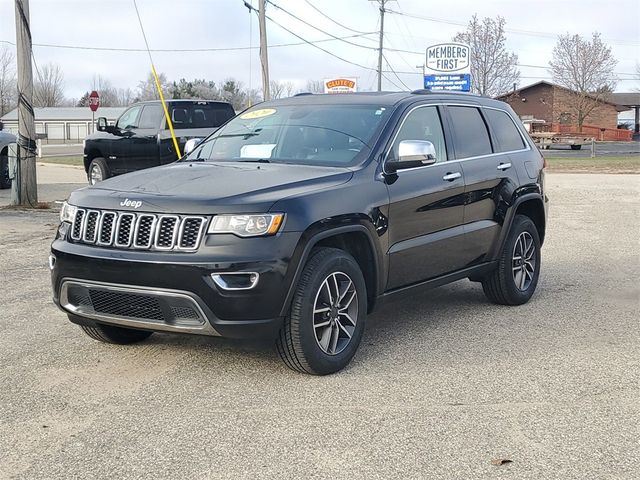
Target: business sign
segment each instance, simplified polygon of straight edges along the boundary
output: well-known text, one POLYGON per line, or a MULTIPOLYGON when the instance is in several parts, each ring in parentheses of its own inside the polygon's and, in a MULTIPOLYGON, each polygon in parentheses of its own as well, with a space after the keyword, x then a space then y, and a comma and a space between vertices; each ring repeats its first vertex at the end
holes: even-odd
POLYGON ((324 93, 330 93, 328 94, 339 93, 349 93, 357 91, 357 78, 336 78, 334 79, 324 79, 324 93))
POLYGON ((426 51, 426 56, 424 78, 424 88, 430 90, 436 91, 440 90, 469 91, 471 87, 470 62, 470 49, 468 45, 457 43, 444 43, 428 47, 426 51))

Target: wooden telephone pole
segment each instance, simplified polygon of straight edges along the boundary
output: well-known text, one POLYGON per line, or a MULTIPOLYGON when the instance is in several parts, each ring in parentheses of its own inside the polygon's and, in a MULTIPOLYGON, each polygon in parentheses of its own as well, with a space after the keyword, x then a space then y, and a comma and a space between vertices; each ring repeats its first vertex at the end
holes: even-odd
POLYGON ((36 141, 33 106, 32 54, 32 42, 29 23, 29 5, 28 0, 15 0, 17 61, 18 117, 18 155, 15 175, 12 182, 12 191, 11 204, 16 205, 36 206, 37 202, 36 155, 36 141))
POLYGON ((267 41, 265 14, 265 0, 259 0, 259 22, 260 44, 260 54, 262 69, 263 98, 266 101, 270 100, 270 86, 268 62, 267 41))

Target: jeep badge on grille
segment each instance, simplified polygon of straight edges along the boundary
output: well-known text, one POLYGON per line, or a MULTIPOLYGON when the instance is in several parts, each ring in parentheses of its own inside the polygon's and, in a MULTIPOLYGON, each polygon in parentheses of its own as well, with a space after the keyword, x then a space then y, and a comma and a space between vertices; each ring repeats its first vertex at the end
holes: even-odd
POLYGON ((142 201, 129 200, 128 198, 124 198, 126 199, 119 203, 121 207, 132 207, 136 209, 142 206, 142 201))

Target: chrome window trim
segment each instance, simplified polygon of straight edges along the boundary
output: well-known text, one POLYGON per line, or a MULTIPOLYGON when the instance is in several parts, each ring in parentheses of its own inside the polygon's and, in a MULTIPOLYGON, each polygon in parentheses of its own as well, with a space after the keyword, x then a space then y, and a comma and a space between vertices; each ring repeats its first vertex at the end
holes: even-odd
POLYGON ((114 237, 116 230, 116 225, 118 218, 117 212, 111 211, 103 211, 100 219, 100 223, 98 233, 96 240, 96 244, 102 246, 108 246, 114 244, 114 237), (112 224, 111 229, 111 233, 109 241, 105 243, 101 241, 104 218, 108 215, 113 215, 114 218, 112 224))
MULTIPOLYGON (((444 107, 453 106, 467 107, 483 109, 491 109, 501 111, 507 114, 513 122, 513 117, 505 110, 495 107, 485 106, 472 103, 461 103, 439 102, 416 105, 407 112, 394 135, 389 147, 384 155, 382 170, 383 174, 388 175, 392 175, 384 169, 394 144, 400 131, 409 115, 414 111, 420 108, 444 106, 444 107)), ((424 169, 436 166, 461 162, 491 157, 525 152, 531 150, 529 143, 523 135, 521 130, 516 124, 516 127, 520 134, 527 148, 504 152, 495 152, 484 155, 447 160, 443 162, 437 162, 433 164, 399 170, 394 172, 397 176, 401 173, 424 169)), ((446 134, 443 123, 443 133, 446 139, 446 134)))
POLYGON ((181 221, 179 216, 175 215, 158 215, 153 243, 154 249, 161 250, 172 250, 175 246, 177 237, 180 231, 181 221), (158 245, 158 241, 162 226, 162 221, 165 219, 175 219, 176 221, 174 225, 171 240, 170 246, 166 247, 160 246, 158 245))
POLYGON ((115 236, 113 245, 117 247, 128 248, 132 245, 133 236, 135 231, 136 215, 132 213, 126 212, 119 212, 117 220, 117 225, 116 229, 119 234, 120 230, 120 226, 123 218, 130 216, 132 219, 128 243, 124 244, 118 242, 118 235, 115 236))
POLYGON ((97 233, 100 225, 101 217, 101 213, 99 210, 95 210, 91 209, 92 210, 86 210, 83 220, 81 239, 82 243, 92 244, 96 243, 97 238, 97 233), (96 223, 95 227, 93 240, 88 240, 87 235, 88 228, 87 221, 88 217, 94 213, 98 214, 97 215, 96 223))
POLYGON ((148 249, 152 247, 154 241, 155 231, 155 227, 157 223, 158 219, 157 215, 142 213, 143 214, 138 214, 135 220, 135 226, 133 230, 133 248, 140 249, 148 249), (150 227, 148 244, 144 245, 138 244, 137 240, 140 224, 144 218, 149 218, 149 216, 152 220, 150 227))
POLYGON ((174 248, 175 250, 186 251, 196 251, 199 247, 207 227, 207 217, 201 216, 191 216, 185 215, 180 223, 179 233, 176 245, 174 248), (187 220, 191 220, 194 219, 202 219, 201 223, 197 238, 194 247, 181 247, 181 243, 184 235, 184 225, 187 220))

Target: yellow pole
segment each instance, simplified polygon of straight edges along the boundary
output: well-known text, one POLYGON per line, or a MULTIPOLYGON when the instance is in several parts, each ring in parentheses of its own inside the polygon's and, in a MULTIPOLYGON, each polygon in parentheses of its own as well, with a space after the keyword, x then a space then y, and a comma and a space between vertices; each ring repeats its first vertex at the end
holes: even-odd
POLYGON ((174 147, 179 159, 181 156, 181 154, 179 146, 173 127, 172 123, 164 97, 158 76, 153 63, 151 65, 153 74, 155 81, 156 86, 163 108, 165 116, 171 135, 174 147))

